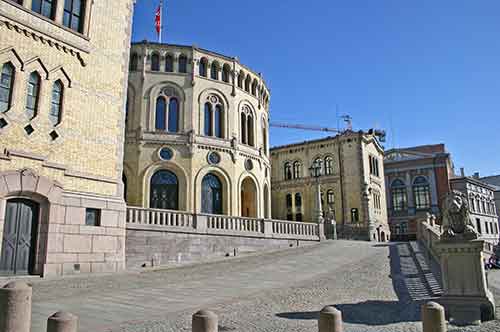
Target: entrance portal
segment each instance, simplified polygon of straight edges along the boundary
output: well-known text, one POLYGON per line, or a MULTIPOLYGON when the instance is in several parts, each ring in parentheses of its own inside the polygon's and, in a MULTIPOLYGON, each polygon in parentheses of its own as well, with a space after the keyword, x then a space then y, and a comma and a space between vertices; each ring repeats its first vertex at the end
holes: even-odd
POLYGON ((35 262, 35 256, 39 209, 39 205, 32 201, 24 199, 12 199, 7 202, 5 220, 2 241, 2 250, 0 260, 0 274, 29 274, 33 273, 35 262))
POLYGON ((256 186, 254 182, 251 178, 248 177, 243 180, 241 187, 241 216, 246 217, 257 218, 257 190, 256 186))

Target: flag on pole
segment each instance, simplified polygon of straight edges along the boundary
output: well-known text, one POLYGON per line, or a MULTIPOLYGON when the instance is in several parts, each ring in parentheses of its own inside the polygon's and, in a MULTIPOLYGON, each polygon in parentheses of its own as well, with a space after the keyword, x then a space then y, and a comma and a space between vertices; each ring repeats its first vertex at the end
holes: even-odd
POLYGON ((160 1, 160 3, 156 11, 155 18, 155 25, 156 31, 158 35, 159 42, 161 42, 161 38, 162 18, 162 1, 160 1))

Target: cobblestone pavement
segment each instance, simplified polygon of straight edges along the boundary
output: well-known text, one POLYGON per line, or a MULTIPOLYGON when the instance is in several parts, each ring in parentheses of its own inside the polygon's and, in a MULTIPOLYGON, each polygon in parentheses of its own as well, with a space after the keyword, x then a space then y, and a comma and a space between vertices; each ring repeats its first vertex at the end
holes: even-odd
MULTIPOLYGON (((277 332, 282 331, 317 331, 318 310, 327 305, 334 305, 343 312, 346 332, 421 331, 419 304, 440 295, 441 289, 424 254, 415 243, 377 244, 362 242, 336 241, 276 252, 146 273, 72 278, 60 280, 38 280, 34 282, 33 332, 44 331, 47 317, 57 310, 66 310, 76 314, 81 318, 80 332, 171 332, 190 331, 192 313, 202 308, 208 308, 218 314, 220 331, 250 332, 255 331, 277 332)), ((474 328, 461 329, 450 327, 452 332, 487 331, 500 331, 499 320, 474 328)), ((490 284, 500 286, 500 275, 491 273, 490 284)), ((495 287, 497 306, 500 293, 495 287)))

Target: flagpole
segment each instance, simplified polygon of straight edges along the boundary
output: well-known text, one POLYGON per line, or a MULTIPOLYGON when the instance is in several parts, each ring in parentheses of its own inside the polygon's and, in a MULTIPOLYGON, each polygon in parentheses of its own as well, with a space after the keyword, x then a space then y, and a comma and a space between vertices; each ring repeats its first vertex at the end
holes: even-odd
POLYGON ((163 0, 160 0, 160 26, 159 39, 159 43, 163 42, 162 41, 162 36, 163 20, 163 16, 162 18, 163 10, 163 0))

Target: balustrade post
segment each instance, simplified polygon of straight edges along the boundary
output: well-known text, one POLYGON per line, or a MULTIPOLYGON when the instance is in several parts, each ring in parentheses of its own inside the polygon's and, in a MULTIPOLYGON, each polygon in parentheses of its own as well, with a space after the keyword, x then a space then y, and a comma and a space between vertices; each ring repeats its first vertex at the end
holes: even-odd
POLYGON ((203 233, 207 232, 208 226, 208 217, 209 216, 196 214, 195 217, 195 227, 194 227, 198 232, 203 233))
POLYGON ((270 220, 263 219, 262 221, 263 225, 263 229, 264 237, 272 237, 273 233, 273 222, 274 221, 270 220))

